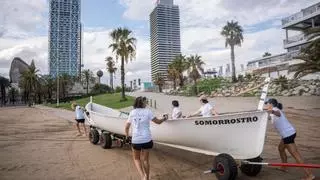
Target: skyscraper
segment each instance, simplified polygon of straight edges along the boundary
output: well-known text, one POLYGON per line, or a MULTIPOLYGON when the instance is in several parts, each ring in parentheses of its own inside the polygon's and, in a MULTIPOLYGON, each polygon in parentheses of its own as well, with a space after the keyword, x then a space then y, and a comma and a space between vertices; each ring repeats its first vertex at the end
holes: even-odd
POLYGON ((73 76, 77 76, 81 71, 81 31, 82 31, 80 19, 81 18, 80 11, 81 5, 79 0, 50 0, 49 5, 49 70, 49 74, 55 77, 58 71, 59 75, 63 74, 67 74, 73 76))
POLYGON ((173 58, 181 53, 180 36, 180 26, 179 7, 173 4, 173 0, 158 0, 156 6, 150 15, 150 30, 151 52, 151 70, 152 80, 154 81, 157 74, 159 74, 167 80, 167 76, 168 64, 173 61, 173 58))

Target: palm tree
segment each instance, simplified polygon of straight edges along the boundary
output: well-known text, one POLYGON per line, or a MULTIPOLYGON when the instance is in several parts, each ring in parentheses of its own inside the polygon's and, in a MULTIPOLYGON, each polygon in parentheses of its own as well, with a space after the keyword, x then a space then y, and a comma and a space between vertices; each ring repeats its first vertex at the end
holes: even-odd
POLYGON ((107 71, 109 72, 110 76, 110 85, 112 92, 114 91, 113 82, 113 76, 117 70, 117 68, 115 66, 115 62, 114 62, 112 57, 108 56, 105 61, 107 61, 107 71))
POLYGON ((271 53, 267 52, 265 52, 262 57, 267 57, 273 55, 271 53))
POLYGON ((62 97, 64 98, 68 96, 68 88, 73 85, 74 80, 75 81, 74 77, 73 77, 68 74, 64 73, 60 75, 59 78, 59 87, 61 88, 58 90, 62 92, 62 97))
POLYGON ((54 87, 55 87, 55 82, 54 78, 53 78, 50 76, 45 76, 44 78, 45 82, 45 86, 47 91, 48 99, 51 100, 54 87))
POLYGON ((89 94, 89 83, 94 81, 93 73, 88 69, 87 70, 83 70, 82 75, 83 82, 84 80, 86 83, 86 88, 87 92, 85 93, 89 94))
POLYGON ((191 56, 187 58, 187 70, 190 78, 193 80, 194 84, 194 90, 197 95, 196 84, 198 79, 201 78, 201 74, 205 73, 204 72, 204 70, 202 66, 205 64, 201 59, 201 56, 195 55, 191 55, 191 56))
POLYGON ((232 74, 232 81, 235 82, 236 82, 235 62, 235 57, 234 48, 236 45, 241 46, 241 44, 243 41, 243 31, 241 26, 236 22, 230 21, 232 22, 227 22, 227 25, 224 26, 221 32, 221 35, 225 37, 226 41, 225 40, 225 45, 226 47, 230 46, 231 50, 231 56, 232 74))
POLYGON ((168 79, 172 81, 173 81, 173 87, 175 91, 176 87, 177 79, 178 79, 180 74, 179 73, 176 69, 175 69, 173 64, 169 64, 168 69, 168 79))
POLYGON ((187 65, 186 65, 189 76, 193 81, 194 83, 194 85, 196 85, 196 81, 200 78, 201 78, 201 74, 205 73, 204 72, 204 70, 202 66, 205 64, 201 59, 201 56, 195 55, 191 55, 191 56, 187 58, 187 65))
POLYGON ((301 53, 296 57, 295 58, 303 60, 305 62, 296 65, 290 68, 288 72, 292 72, 295 71, 294 78, 300 78, 309 74, 311 74, 316 72, 320 72, 320 27, 315 27, 317 28, 312 28, 304 32, 306 36, 309 36, 307 40, 313 40, 309 45, 301 50, 301 53))
POLYGON ((118 28, 114 30, 113 30, 110 35, 114 43, 110 44, 109 48, 112 48, 113 53, 115 53, 116 57, 116 59, 121 58, 121 75, 122 95, 122 101, 126 101, 125 92, 125 74, 124 63, 135 58, 136 52, 136 38, 132 37, 132 31, 126 28, 118 28))
POLYGON ((24 90, 26 100, 29 101, 29 105, 30 103, 29 99, 30 95, 33 96, 34 102, 36 99, 36 90, 37 86, 36 86, 38 82, 38 74, 39 70, 35 68, 34 60, 32 60, 30 67, 25 71, 22 74, 22 76, 21 85, 24 90))
POLYGON ((163 77, 162 77, 160 73, 159 73, 157 74, 156 74, 154 82, 154 84, 158 86, 159 88, 159 92, 161 93, 162 92, 162 88, 165 83, 165 81, 163 77))
POLYGON ((176 70, 179 75, 178 80, 179 78, 179 85, 180 87, 184 86, 184 79, 183 72, 187 69, 186 66, 186 60, 185 56, 184 56, 180 54, 181 55, 176 56, 171 64, 172 64, 172 68, 174 68, 176 70))
POLYGON ((4 77, 0 76, 0 81, 1 97, 1 105, 5 105, 6 103, 6 87, 7 89, 10 85, 10 83, 9 79, 8 79, 4 77))
POLYGON ((16 88, 12 87, 13 88, 10 88, 9 92, 10 100, 12 103, 14 105, 16 101, 16 97, 18 96, 18 90, 16 88))

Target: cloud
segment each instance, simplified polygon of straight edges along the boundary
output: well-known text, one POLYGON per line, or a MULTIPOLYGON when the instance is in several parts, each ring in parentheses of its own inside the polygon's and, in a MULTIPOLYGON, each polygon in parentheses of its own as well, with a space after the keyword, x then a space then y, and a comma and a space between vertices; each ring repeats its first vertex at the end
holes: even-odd
POLYGON ((47 16, 48 9, 46 0, 2 0, 0 8, 0 38, 5 36, 16 37, 24 37, 29 36, 33 33, 35 33, 45 29, 48 23, 47 16))
MULTIPOLYGON (((237 20, 244 29, 244 41, 241 47, 236 47, 236 64, 239 68, 241 63, 245 65, 249 61, 261 57, 264 52, 268 51, 274 54, 284 52, 282 39, 285 39, 284 30, 280 29, 281 23, 281 19, 301 10, 301 9, 318 2, 318 0, 311 0, 307 2, 298 0, 269 0, 271 1, 259 0, 238 1, 230 0, 174 0, 175 4, 179 5, 180 11, 181 35, 181 41, 182 53, 186 55, 195 54, 201 55, 209 68, 216 67, 230 63, 230 49, 225 47, 225 40, 220 34, 222 27, 230 20, 237 20)), ((127 19, 136 20, 144 20, 147 24, 149 20, 149 13, 153 10, 154 6, 152 1, 147 1, 142 5, 140 0, 120 0, 121 4, 126 8, 124 15, 127 19), (142 12, 142 7, 145 9, 142 12)))

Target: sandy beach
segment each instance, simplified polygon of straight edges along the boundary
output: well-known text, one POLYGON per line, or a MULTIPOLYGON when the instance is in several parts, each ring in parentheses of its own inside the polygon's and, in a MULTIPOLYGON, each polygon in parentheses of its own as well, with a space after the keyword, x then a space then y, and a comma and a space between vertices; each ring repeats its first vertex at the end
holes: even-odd
MULTIPOLYGON (((5 180, 19 179, 23 180, 52 179, 68 180, 75 179, 108 179, 131 180, 140 179, 134 166, 129 147, 120 148, 115 144, 113 148, 107 150, 103 149, 98 145, 93 145, 89 142, 87 137, 76 137, 76 133, 75 125, 69 121, 73 119, 73 112, 62 110, 43 107, 34 107, 36 108, 17 107, 0 108, 0 122, 1 126, 0 137, 0 179, 5 180)), ((217 178, 212 174, 203 174, 203 171, 210 169, 214 157, 204 155, 158 145, 156 144, 152 150, 150 159, 151 163, 151 179, 156 180, 213 180, 217 178)), ((286 104, 292 104, 285 109, 289 119, 298 130, 296 142, 306 162, 320 164, 320 110, 318 102, 320 102, 318 97, 312 98, 293 98, 286 100, 286 104)), ((254 179, 293 180, 300 179, 303 175, 303 171, 299 168, 290 168, 288 173, 284 173, 276 170, 270 167, 264 167, 262 171, 257 177, 251 178, 244 175, 239 171, 239 180, 249 180, 254 179)), ((262 156, 265 161, 280 162, 277 147, 280 139, 269 123, 265 146, 262 156)), ((232 107, 226 107, 230 99, 225 100, 221 99, 216 101, 221 104, 220 106, 221 110, 228 109, 232 109, 232 107)), ((245 98, 241 99, 252 107, 255 107, 255 99, 245 98)), ((232 99, 232 106, 238 106, 240 98, 232 99)), ((185 98, 184 103, 196 101, 196 98, 185 98)), ((320 175, 320 169, 314 169, 314 173, 319 179, 320 175)), ((196 110, 197 106, 189 107, 184 106, 185 110, 196 110)), ((289 155, 289 161, 294 163, 294 161, 289 155)), ((159 101, 159 107, 164 107, 159 101)), ((165 107, 159 110, 166 111, 165 107)), ((171 100, 167 98, 167 103, 171 100)))

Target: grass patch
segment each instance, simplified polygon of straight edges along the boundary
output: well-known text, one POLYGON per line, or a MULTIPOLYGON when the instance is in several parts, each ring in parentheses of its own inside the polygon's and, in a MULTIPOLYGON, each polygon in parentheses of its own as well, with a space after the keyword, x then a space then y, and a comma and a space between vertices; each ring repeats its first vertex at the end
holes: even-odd
MULTIPOLYGON (((135 98, 130 96, 126 96, 127 100, 128 101, 120 101, 121 99, 121 95, 120 93, 116 93, 114 94, 105 94, 94 96, 93 97, 93 102, 98 104, 106 106, 111 108, 118 109, 119 109, 127 107, 132 106, 135 98)), ((90 98, 88 97, 86 98, 78 99, 76 102, 80 105, 84 107, 90 100, 90 98)), ((59 108, 70 110, 72 110, 71 107, 71 102, 66 102, 68 103, 61 103, 59 104, 59 108)), ((56 104, 44 104, 47 106, 56 108, 56 104)))

